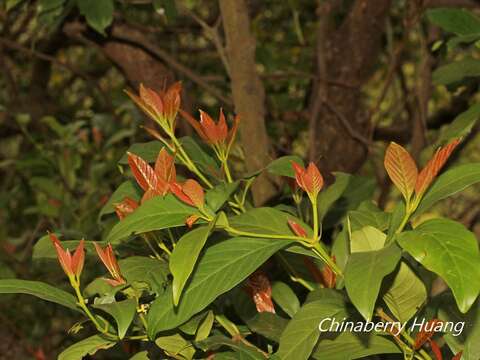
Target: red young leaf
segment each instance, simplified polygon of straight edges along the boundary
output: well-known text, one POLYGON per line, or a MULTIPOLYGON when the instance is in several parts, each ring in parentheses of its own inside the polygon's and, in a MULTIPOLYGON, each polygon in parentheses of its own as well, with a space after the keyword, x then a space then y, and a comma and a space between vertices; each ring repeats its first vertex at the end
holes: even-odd
POLYGON ((415 192, 417 196, 421 196, 428 188, 441 170, 447 161, 451 154, 460 142, 460 139, 456 139, 451 142, 444 147, 438 149, 433 157, 429 161, 426 165, 422 170, 418 176, 415 187, 415 192))
POLYGON ((430 343, 432 351, 434 354, 436 358, 436 360, 443 360, 443 358, 441 350, 437 343, 433 340, 430 340, 430 343))
POLYGON ((305 237, 305 239, 308 235, 307 233, 299 224, 292 220, 288 219, 287 221, 289 226, 294 233, 296 235, 300 237, 305 237))
POLYGON ((256 306, 257 312, 266 312, 275 313, 274 305, 271 298, 272 291, 270 282, 266 274, 261 271, 256 271, 248 278, 246 286, 247 286, 247 290, 250 294, 256 306))
POLYGON ((176 172, 174 162, 174 157, 170 155, 166 149, 162 148, 156 160, 154 169, 158 177, 163 180, 167 183, 176 182, 176 172))
POLYGON ((164 110, 164 105, 162 100, 158 93, 154 91, 154 90, 144 86, 143 84, 140 84, 139 92, 140 98, 144 103, 147 106, 151 109, 152 109, 155 114, 158 115, 162 114, 164 110))
POLYGON ((164 95, 163 99, 164 103, 164 115, 173 126, 174 121, 179 109, 181 100, 181 96, 180 95, 182 88, 181 82, 176 82, 168 88, 164 95))
POLYGON ((102 250, 101 246, 94 242, 95 249, 99 257, 113 278, 114 279, 105 279, 110 285, 115 286, 126 283, 126 282, 122 275, 116 258, 112 247, 109 243, 106 248, 102 250))
POLYGON ((308 270, 312 276, 316 283, 322 284, 323 282, 323 277, 321 272, 315 263, 307 256, 303 256, 303 261, 308 270))
POLYGON ((240 121, 240 117, 237 115, 236 115, 233 120, 233 125, 228 135, 228 149, 230 149, 235 139, 238 128, 240 121))
POLYGON ((453 360, 461 360, 463 353, 463 351, 461 351, 457 353, 452 359, 453 360))
POLYGON ((189 228, 191 228, 194 224, 199 218, 199 216, 197 215, 192 215, 188 217, 185 223, 188 227, 189 228))
POLYGON ((323 178, 315 164, 312 162, 309 163, 307 169, 305 169, 297 163, 292 161, 292 166, 295 172, 295 176, 298 186, 304 190, 312 198, 316 198, 323 186, 324 182, 323 178))
POLYGON ((431 339, 431 338, 435 333, 435 326, 442 323, 442 321, 438 319, 432 319, 427 322, 417 334, 415 338, 415 342, 414 347, 416 350, 422 347, 424 343, 431 339))
POLYGON ((150 189, 156 189, 158 184, 158 178, 153 168, 144 160, 140 157, 132 153, 128 152, 128 162, 134 176, 136 180, 139 185, 144 191, 148 191, 150 189))
MULTIPOLYGON (((143 195, 140 202, 142 204, 146 201, 151 199, 157 196, 162 196, 166 194, 162 193, 155 189, 148 189, 143 195)), ((160 187, 159 185, 158 187, 160 187)))
POLYGON ((84 244, 84 240, 82 239, 76 249, 72 256, 72 265, 71 265, 73 273, 78 277, 79 277, 82 272, 84 264, 85 256, 84 244))
MULTIPOLYGON (((324 286, 327 288, 335 288, 336 280, 336 275, 333 271, 329 265, 324 264, 323 268, 321 272, 324 286)), ((333 255, 332 260, 335 264, 336 260, 335 255, 334 257, 333 255)))
POLYGON ((173 183, 171 186, 172 193, 180 200, 191 206, 195 206, 190 197, 186 195, 183 191, 183 187, 181 184, 177 183, 173 183))
POLYGON ((183 184, 182 189, 184 193, 185 194, 190 198, 193 204, 197 207, 203 207, 204 203, 204 191, 200 184, 196 181, 192 179, 189 179, 183 184))
POLYGON ((185 111, 181 109, 179 111, 182 116, 186 119, 195 130, 202 140, 206 142, 209 142, 208 138, 205 133, 204 134, 203 128, 200 124, 192 115, 185 111))
POLYGON ((116 213, 120 220, 124 218, 128 215, 134 212, 134 210, 138 207, 138 203, 133 199, 129 197, 125 197, 120 203, 114 204, 114 208, 116 213))
POLYGON ((418 174, 418 169, 413 159, 406 149, 393 142, 387 147, 384 160, 384 165, 389 177, 402 194, 406 200, 410 198, 413 193, 418 174))

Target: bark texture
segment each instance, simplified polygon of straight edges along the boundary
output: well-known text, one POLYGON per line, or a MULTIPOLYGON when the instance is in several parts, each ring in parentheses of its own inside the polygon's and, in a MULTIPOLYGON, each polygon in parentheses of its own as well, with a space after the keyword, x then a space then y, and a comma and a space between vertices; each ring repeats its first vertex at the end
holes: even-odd
POLYGON ((319 9, 320 20, 317 39, 317 68, 318 80, 314 86, 310 100, 311 132, 312 130, 310 160, 317 161, 324 172, 337 171, 355 172, 364 163, 367 153, 367 144, 363 139, 368 136, 368 112, 362 104, 362 87, 370 77, 378 60, 385 23, 391 3, 389 0, 355 0, 338 27, 332 21, 337 14, 337 2, 321 2, 319 9), (337 84, 322 79, 333 79, 337 84))
MULTIPOLYGON (((255 39, 250 30, 250 21, 247 6, 244 0, 221 0, 219 1, 226 41, 227 53, 235 111, 241 118, 240 132, 242 144, 246 159, 246 166, 248 171, 255 171, 266 165, 271 159, 269 152, 269 142, 265 122, 265 94, 262 82, 256 70, 255 55, 255 39)), ((258 178, 253 188, 254 200, 256 204, 261 204, 275 194, 275 187, 265 174, 258 178)))

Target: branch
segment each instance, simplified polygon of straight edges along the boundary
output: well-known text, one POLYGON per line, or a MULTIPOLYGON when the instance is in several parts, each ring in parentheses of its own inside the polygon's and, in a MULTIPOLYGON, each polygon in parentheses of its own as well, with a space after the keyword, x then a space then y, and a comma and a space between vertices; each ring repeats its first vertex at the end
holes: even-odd
POLYGON ((360 143, 365 146, 368 151, 371 144, 368 138, 365 137, 354 129, 348 119, 337 109, 331 103, 326 100, 325 99, 322 103, 326 108, 338 118, 347 131, 351 138, 356 140, 360 143))
POLYGON ((67 62, 62 61, 53 56, 25 47, 17 43, 4 38, 0 38, 0 44, 6 48, 8 48, 24 53, 29 56, 37 58, 54 64, 67 70, 86 81, 90 86, 97 89, 101 95, 108 106, 111 107, 110 99, 104 92, 101 88, 96 81, 89 76, 78 69, 74 66, 67 62))
POLYGON ((180 4, 181 10, 190 17, 201 26, 204 32, 206 37, 211 40, 215 47, 223 64, 228 75, 230 76, 230 67, 224 45, 218 30, 219 26, 221 23, 221 17, 218 18, 214 26, 209 25, 188 8, 182 4, 180 4))
MULTIPOLYGON (((114 24, 111 30, 112 40, 128 44, 144 50, 158 59, 164 62, 175 71, 183 75, 225 104, 229 106, 233 106, 233 102, 229 97, 225 96, 223 91, 208 83, 204 78, 197 74, 189 68, 178 61, 166 51, 157 46, 153 45, 151 40, 142 33, 124 24, 114 24)), ((85 43, 99 45, 85 37, 82 33, 86 27, 79 23, 72 23, 65 27, 65 31, 71 36, 85 43)))

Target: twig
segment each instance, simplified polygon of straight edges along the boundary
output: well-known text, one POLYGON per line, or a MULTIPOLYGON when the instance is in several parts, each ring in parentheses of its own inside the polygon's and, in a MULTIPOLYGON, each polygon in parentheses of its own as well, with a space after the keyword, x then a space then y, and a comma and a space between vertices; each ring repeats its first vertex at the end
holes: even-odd
POLYGON ((180 4, 181 10, 190 17, 201 26, 204 32, 206 37, 211 40, 215 47, 229 77, 230 77, 230 67, 224 45, 218 30, 219 26, 221 23, 221 15, 217 20, 214 26, 209 25, 192 11, 182 4, 180 4))
POLYGON ((217 88, 205 81, 201 76, 197 74, 188 67, 179 62, 167 52, 159 47, 154 45, 146 38, 137 32, 130 29, 125 29, 118 25, 113 27, 112 32, 112 36, 116 39, 144 49, 156 57, 168 64, 171 68, 187 77, 205 90, 224 103, 229 106, 233 106, 232 100, 224 95, 224 91, 217 88))
POLYGON ((354 129, 344 115, 329 102, 326 100, 322 102, 324 106, 338 118, 347 131, 350 136, 362 144, 367 148, 367 151, 370 147, 371 143, 368 138, 365 137, 354 129))
POLYGON ((60 60, 53 56, 31 49, 25 47, 9 40, 0 37, 0 42, 4 47, 24 53, 30 56, 38 58, 45 61, 50 62, 63 68, 67 70, 86 81, 89 85, 97 89, 101 95, 108 106, 112 109, 112 106, 109 98, 104 92, 101 88, 96 81, 86 74, 82 72, 72 65, 66 62, 60 60))

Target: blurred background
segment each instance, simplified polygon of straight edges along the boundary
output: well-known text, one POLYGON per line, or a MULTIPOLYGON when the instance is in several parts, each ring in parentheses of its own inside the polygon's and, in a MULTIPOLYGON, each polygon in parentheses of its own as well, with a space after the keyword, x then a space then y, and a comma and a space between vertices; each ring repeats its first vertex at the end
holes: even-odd
MULTIPOLYGON (((480 108, 473 106, 479 100, 480 50, 472 40, 447 41, 453 36, 427 19, 426 11, 446 7, 480 12, 480 2, 473 0, 217 0, 0 0, 0 278, 16 277, 41 279, 58 285, 65 280, 56 263, 32 260, 32 249, 39 238, 52 229, 74 239, 100 239, 112 220, 100 221, 99 213, 124 176, 117 163, 131 144, 152 140, 141 127, 146 120, 124 93, 124 88, 137 90, 140 82, 159 91, 175 81, 183 81, 182 108, 197 117, 199 107, 217 118, 219 109, 242 116, 240 135, 232 159, 236 174, 253 172, 280 155, 295 154, 318 164, 328 181, 332 181, 331 172, 344 171, 372 177, 378 185, 374 198, 387 209, 398 194, 392 190, 383 168, 383 153, 389 141, 406 145, 420 165, 430 156, 444 127, 468 109, 470 117, 479 117, 480 108), (454 63, 459 65, 449 72, 444 69, 454 63)), ((74 322, 69 312, 27 297, 0 297, 0 359, 51 359, 70 339, 64 335, 74 322)), ((480 235, 480 206, 478 185, 440 204, 431 212, 453 217, 480 235)), ((480 161, 480 138, 477 126, 463 142, 453 161, 457 163, 480 161)), ((281 192, 281 183, 264 176, 254 186, 254 199, 257 204, 265 203, 281 192)), ((193 132, 181 119, 176 130, 185 136, 193 132)))

